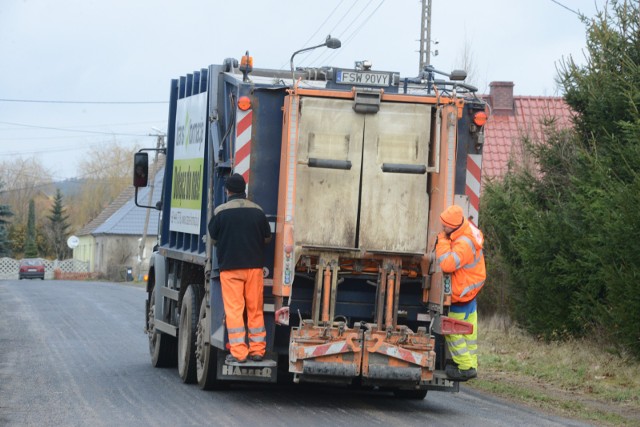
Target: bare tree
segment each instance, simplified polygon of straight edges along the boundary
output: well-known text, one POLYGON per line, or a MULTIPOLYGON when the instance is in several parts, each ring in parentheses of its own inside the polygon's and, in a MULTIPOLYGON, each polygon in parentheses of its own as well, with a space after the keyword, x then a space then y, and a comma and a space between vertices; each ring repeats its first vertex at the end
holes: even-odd
POLYGON ((0 204, 9 206, 14 215, 11 222, 20 223, 26 222, 29 208, 29 201, 36 198, 39 193, 44 193, 49 192, 52 188, 52 174, 40 161, 36 156, 26 158, 19 157, 11 160, 0 162, 0 181, 5 183, 4 187, 0 193, 0 204))
POLYGON ((79 228, 85 225, 93 219, 117 197, 127 186, 131 185, 133 154, 138 150, 137 146, 127 147, 115 141, 93 149, 87 159, 80 163, 80 172, 84 180, 81 191, 78 195, 68 197, 68 206, 73 228, 79 228))
POLYGON ((469 37, 465 35, 465 42, 463 48, 456 57, 454 65, 454 69, 464 69, 467 73, 466 83, 476 86, 478 88, 480 93, 487 92, 488 88, 488 83, 486 77, 482 78, 481 77, 479 72, 475 55, 473 51, 473 41, 469 37))

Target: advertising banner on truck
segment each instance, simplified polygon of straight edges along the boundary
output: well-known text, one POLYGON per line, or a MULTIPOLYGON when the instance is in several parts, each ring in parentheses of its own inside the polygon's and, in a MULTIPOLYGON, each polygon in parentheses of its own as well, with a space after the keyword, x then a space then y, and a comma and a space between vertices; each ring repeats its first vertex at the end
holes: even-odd
POLYGON ((201 217, 204 164, 205 136, 205 129, 207 113, 207 92, 180 99, 177 103, 176 128, 171 201, 170 230, 193 234, 199 234, 201 217))

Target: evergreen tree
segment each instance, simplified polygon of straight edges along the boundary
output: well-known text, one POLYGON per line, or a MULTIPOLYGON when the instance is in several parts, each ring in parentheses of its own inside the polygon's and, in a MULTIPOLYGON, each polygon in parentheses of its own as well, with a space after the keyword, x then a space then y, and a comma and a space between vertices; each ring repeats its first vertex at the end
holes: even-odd
MULTIPOLYGON (((0 257, 7 257, 11 256, 11 247, 8 235, 8 225, 9 223, 8 218, 12 216, 13 214, 9 206, 7 205, 0 205, 0 257)), ((0 191, 3 186, 3 182, 0 182, 0 191)))
POLYGON ((35 208, 35 204, 32 198, 29 203, 28 219, 27 226, 27 231, 25 247, 25 254, 24 254, 26 258, 34 258, 38 256, 38 252, 36 242, 36 223, 35 208))
POLYGON ((66 242, 68 233, 69 225, 68 220, 69 216, 65 214, 65 208, 63 204, 63 197, 61 191, 57 189, 52 208, 48 217, 49 222, 48 227, 48 233, 50 237, 50 242, 56 259, 62 260, 68 257, 69 253, 69 249, 66 242))
POLYGON ((510 171, 503 182, 489 185, 484 194, 483 229, 487 229, 491 249, 497 251, 509 266, 510 294, 513 298, 514 316, 531 332, 551 339, 595 333, 608 338, 612 346, 640 356, 640 293, 636 291, 640 268, 636 259, 640 249, 640 209, 640 56, 640 5, 636 2, 612 0, 592 21, 586 21, 588 59, 586 65, 578 65, 570 58, 561 65, 559 79, 565 91, 565 100, 576 113, 574 133, 556 131, 549 122, 546 144, 528 146, 538 166, 538 173, 530 174, 523 171, 510 171))

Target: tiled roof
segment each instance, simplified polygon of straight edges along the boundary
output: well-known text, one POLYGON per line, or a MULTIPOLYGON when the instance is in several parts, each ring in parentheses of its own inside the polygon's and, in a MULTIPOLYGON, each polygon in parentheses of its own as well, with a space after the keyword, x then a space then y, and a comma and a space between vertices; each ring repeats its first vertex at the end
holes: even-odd
POLYGON ((98 227, 102 224, 130 199, 134 196, 134 187, 131 186, 124 189, 113 202, 106 207, 100 214, 76 233, 77 236, 90 235, 98 227))
MULTIPOLYGON (((133 199, 134 198, 135 190, 133 186, 129 186, 122 191, 111 204, 106 207, 96 218, 91 221, 75 234, 79 236, 99 233, 100 234, 105 233, 104 225, 111 220, 112 216, 121 210, 125 205, 131 205, 138 211, 143 212, 143 221, 147 210, 135 206, 133 199)), ((157 171, 155 175, 154 187, 153 206, 160 198, 160 194, 164 172, 165 156, 160 156, 158 160, 157 171)), ((148 234, 155 235, 157 232, 157 220, 158 215, 156 211, 152 211, 150 215, 150 221, 148 229, 148 234), (156 222, 152 227, 152 221, 156 222)), ((146 205, 148 200, 148 187, 139 190, 138 195, 139 204, 146 205)), ((114 233, 117 234, 141 234, 144 223, 142 222, 138 228, 138 233, 114 233)), ((133 210, 133 215, 137 217, 137 212, 133 210)))
MULTIPOLYGON (((139 207, 135 205, 134 197, 130 197, 127 201, 108 218, 91 232, 92 235, 108 234, 127 235, 142 235, 146 220, 147 210, 139 207)), ((161 199, 163 176, 165 171, 161 170, 156 174, 154 182, 152 202, 148 203, 149 192, 151 187, 139 188, 137 199, 139 204, 153 206, 161 199)), ((158 223, 158 211, 152 209, 149 214, 149 220, 147 228, 147 235, 152 236, 157 235, 158 223)))
POLYGON ((485 126, 485 142, 483 153, 482 173, 484 180, 503 177, 507 171, 510 160, 519 165, 524 161, 522 146, 522 138, 527 137, 535 141, 545 142, 544 123, 548 123, 553 120, 559 129, 564 129, 572 127, 572 111, 561 97, 553 97, 513 96, 513 111, 509 114, 493 114, 485 126))

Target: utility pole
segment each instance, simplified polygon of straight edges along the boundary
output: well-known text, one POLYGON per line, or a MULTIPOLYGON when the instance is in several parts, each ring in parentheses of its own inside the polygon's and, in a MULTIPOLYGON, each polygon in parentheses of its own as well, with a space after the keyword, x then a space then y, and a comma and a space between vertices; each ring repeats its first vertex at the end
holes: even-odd
MULTIPOLYGON (((151 180, 149 187, 149 192, 147 206, 151 206, 153 198, 155 178, 158 171, 158 158, 160 150, 164 148, 165 142, 164 143, 165 134, 160 133, 156 135, 157 137, 157 149, 155 154, 152 172, 149 176, 151 180)), ((143 233, 139 243, 138 266, 138 278, 140 278, 142 271, 142 265, 144 261, 144 252, 150 216, 150 208, 147 208, 143 233)))
POLYGON ((425 66, 430 64, 431 34, 431 10, 432 0, 422 0, 421 15, 421 25, 420 48, 419 75, 423 71, 425 66))

